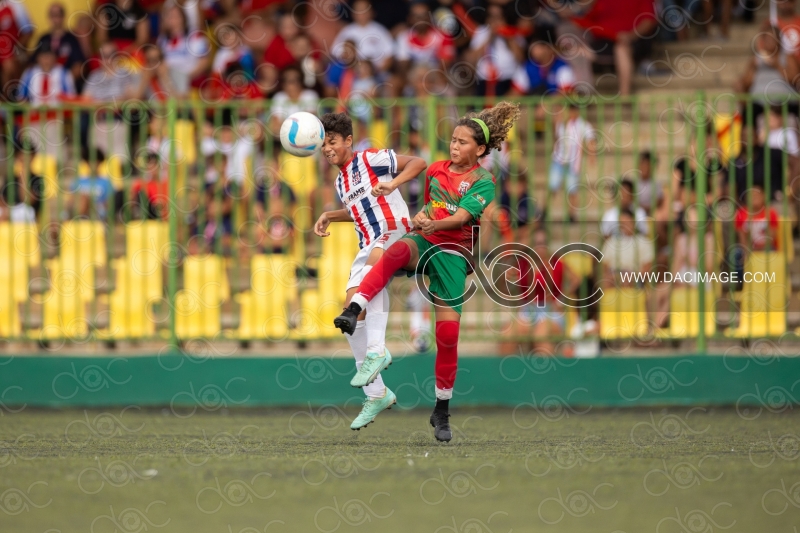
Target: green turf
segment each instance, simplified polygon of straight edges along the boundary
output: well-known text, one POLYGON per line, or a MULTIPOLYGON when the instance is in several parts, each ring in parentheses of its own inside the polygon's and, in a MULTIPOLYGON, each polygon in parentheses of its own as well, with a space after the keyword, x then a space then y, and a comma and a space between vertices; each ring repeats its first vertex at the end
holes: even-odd
POLYGON ((436 445, 427 422, 428 411, 389 411, 359 434, 348 429, 354 410, 247 410, 215 413, 161 410, 37 411, 29 409, 0 415, 0 533, 41 533, 53 529, 64 533, 149 532, 226 533, 339 531, 463 533, 523 531, 706 533, 720 531, 796 533, 800 528, 800 412, 796 409, 779 414, 750 410, 740 416, 734 409, 700 409, 589 411, 583 414, 557 409, 539 412, 524 408, 454 410, 455 440, 449 445, 436 445))

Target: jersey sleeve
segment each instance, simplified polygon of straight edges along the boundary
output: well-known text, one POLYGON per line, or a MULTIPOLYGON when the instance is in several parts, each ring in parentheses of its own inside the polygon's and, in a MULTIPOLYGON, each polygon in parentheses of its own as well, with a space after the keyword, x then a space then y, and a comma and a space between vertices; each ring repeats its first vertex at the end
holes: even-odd
POLYGON ((372 169, 376 176, 393 175, 397 173, 397 157, 394 150, 388 149, 380 149, 382 150, 366 151, 366 158, 369 165, 372 169))
POLYGON ((495 185, 491 179, 481 179, 476 182, 473 185, 463 197, 459 203, 459 207, 465 209, 476 218, 480 216, 486 207, 495 197, 495 185))

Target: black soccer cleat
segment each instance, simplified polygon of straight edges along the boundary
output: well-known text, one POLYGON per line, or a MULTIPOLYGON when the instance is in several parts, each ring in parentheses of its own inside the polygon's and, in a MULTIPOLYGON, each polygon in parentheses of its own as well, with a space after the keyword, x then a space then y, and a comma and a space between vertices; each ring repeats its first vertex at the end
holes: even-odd
POLYGON ((334 319, 334 326, 339 329, 344 333, 351 335, 354 333, 356 328, 358 317, 362 310, 358 304, 351 302, 347 308, 344 308, 343 313, 334 319))
POLYGON ((434 410, 430 418, 430 423, 433 428, 434 426, 434 435, 436 439, 441 442, 449 442, 452 438, 452 434, 449 423, 450 414, 446 412, 434 410))

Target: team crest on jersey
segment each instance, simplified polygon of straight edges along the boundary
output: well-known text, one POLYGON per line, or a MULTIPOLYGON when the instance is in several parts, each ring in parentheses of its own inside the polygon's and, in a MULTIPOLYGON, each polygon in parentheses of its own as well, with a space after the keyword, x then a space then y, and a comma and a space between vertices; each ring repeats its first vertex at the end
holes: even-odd
POLYGON ((355 186, 359 185, 361 181, 361 174, 360 170, 356 167, 353 168, 352 177, 352 184, 355 186))
POLYGON ((465 181, 462 181, 458 187, 458 191, 459 195, 463 196, 466 193, 470 186, 469 182, 465 181))

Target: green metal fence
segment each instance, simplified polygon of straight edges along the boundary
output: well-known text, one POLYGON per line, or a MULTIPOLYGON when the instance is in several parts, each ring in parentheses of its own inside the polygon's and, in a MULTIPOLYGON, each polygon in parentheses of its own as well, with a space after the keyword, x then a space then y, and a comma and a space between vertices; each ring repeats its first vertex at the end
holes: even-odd
MULTIPOLYGON (((188 340, 295 342, 341 339, 331 320, 340 310, 357 239, 352 225, 334 223, 330 239, 318 239, 310 229, 321 212, 338 204, 332 184, 337 171, 317 157, 299 159, 282 152, 275 135, 281 123, 264 100, 217 104, 171 101, 163 104, 129 102, 117 107, 68 104, 53 109, 3 105, 5 174, 0 215, 0 267, 4 289, 0 304, 0 339, 34 341, 57 347, 65 343, 137 341, 175 346, 188 340)), ((519 98, 523 114, 505 148, 484 162, 498 179, 496 198, 481 223, 481 255, 504 242, 523 242, 546 256, 567 243, 588 243, 607 253, 599 264, 576 252, 565 256, 564 291, 577 297, 602 289, 605 298, 590 308, 569 309, 546 297, 546 307, 496 306, 481 290, 465 305, 461 339, 498 343, 502 352, 530 351, 571 353, 602 341, 613 349, 630 345, 671 346, 685 340, 687 349, 703 354, 711 342, 731 345, 766 338, 792 343, 800 320, 790 274, 796 271, 793 236, 800 179, 796 101, 772 107, 742 96, 690 94, 621 99, 519 98), (693 283, 664 282, 679 272, 716 274, 693 283), (662 278, 621 279, 633 272, 662 278), (633 211, 634 235, 630 235, 626 209, 633 211), (651 154, 650 176, 642 160, 644 151, 651 154)), ((426 97, 368 101, 355 116, 355 144, 420 155, 430 162, 448 158, 448 141, 457 117, 492 103, 482 99, 426 97)), ((414 280, 393 281, 389 340, 424 341, 430 334, 431 307, 415 296, 414 280)), ((525 266, 490 276, 511 300, 530 286, 514 279, 525 266)), ((420 182, 402 191, 413 214, 423 201, 420 182)), ((316 112, 346 110, 347 104, 323 99, 316 112)))

